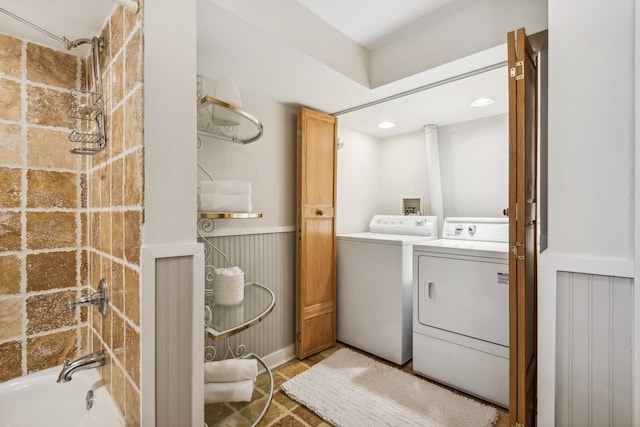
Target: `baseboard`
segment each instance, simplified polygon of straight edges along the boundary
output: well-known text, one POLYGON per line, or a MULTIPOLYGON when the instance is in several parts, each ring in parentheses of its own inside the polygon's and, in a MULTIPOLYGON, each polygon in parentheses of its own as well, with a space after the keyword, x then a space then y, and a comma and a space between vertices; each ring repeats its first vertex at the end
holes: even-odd
POLYGON ((295 343, 288 346, 278 350, 262 358, 263 360, 272 370, 295 358, 295 343))

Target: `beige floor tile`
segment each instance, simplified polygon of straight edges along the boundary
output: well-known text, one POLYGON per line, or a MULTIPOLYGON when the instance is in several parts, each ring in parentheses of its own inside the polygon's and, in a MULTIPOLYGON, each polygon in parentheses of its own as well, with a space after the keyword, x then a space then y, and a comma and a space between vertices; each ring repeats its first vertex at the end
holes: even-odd
MULTIPOLYGON (((329 427, 330 425, 304 406, 291 399, 284 393, 280 389, 281 384, 323 360, 339 349, 347 346, 340 344, 335 347, 309 357, 303 361, 295 359, 278 368, 273 371, 274 385, 274 393, 271 405, 257 427, 329 427)), ((253 400, 250 404, 244 403, 231 403, 220 406, 209 405, 205 406, 206 420, 209 427, 220 426, 241 426, 240 422, 245 422, 246 427, 252 424, 247 420, 257 416, 262 409, 266 396, 256 393, 253 400), (222 422, 215 423, 214 420, 225 418, 222 422)), ((370 357, 427 381, 429 380, 413 373, 411 361, 401 366, 390 363, 358 350, 352 349, 370 357)), ((498 419, 496 427, 509 427, 508 411, 498 407, 498 419)), ((443 386, 457 394, 466 395, 454 389, 443 386)))

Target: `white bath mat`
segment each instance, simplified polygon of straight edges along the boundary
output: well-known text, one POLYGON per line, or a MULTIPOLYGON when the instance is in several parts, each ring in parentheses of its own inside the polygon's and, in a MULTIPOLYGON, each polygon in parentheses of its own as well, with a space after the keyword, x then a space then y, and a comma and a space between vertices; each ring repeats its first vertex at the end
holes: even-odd
POLYGON ((304 372, 283 383, 281 388, 288 396, 309 408, 326 421, 339 427, 391 426, 450 427, 454 426, 477 427, 485 427, 494 426, 499 416, 496 409, 450 391, 395 368, 388 366, 348 349, 343 348, 304 372))

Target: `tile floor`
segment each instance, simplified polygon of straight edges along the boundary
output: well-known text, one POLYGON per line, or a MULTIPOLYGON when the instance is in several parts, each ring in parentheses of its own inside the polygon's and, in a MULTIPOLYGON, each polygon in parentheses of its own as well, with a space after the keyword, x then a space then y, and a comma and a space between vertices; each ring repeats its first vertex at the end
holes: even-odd
MULTIPOLYGON (((295 359, 279 367, 272 372, 274 380, 274 393, 272 401, 262 420, 258 423, 258 427, 325 427, 330 425, 304 406, 299 404, 288 397, 280 390, 280 385, 287 380, 304 371, 327 357, 335 351, 345 346, 339 343, 337 346, 310 357, 302 361, 295 359)), ((251 425, 251 420, 255 419, 262 409, 267 398, 268 378, 263 374, 257 380, 252 403, 230 403, 205 405, 205 420, 209 426, 242 427, 251 425)), ((499 418, 496 427, 508 427, 508 411, 498 407, 499 418)), ((411 360, 408 363, 398 368, 413 374, 411 360)), ((373 357, 379 361, 395 367, 397 366, 383 360, 373 357)), ((355 351, 359 350, 351 348, 355 351)))

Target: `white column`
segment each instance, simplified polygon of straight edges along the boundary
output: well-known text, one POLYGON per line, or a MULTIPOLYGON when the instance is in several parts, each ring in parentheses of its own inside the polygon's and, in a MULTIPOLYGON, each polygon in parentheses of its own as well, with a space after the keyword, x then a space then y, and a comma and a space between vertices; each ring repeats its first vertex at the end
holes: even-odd
POLYGON ((430 210, 430 215, 434 215, 438 217, 439 233, 444 221, 444 216, 442 190, 440 168, 437 127, 436 125, 426 125, 424 128, 425 135, 426 157, 426 164, 428 180, 428 185, 429 191, 428 195, 430 210))

